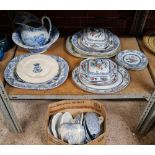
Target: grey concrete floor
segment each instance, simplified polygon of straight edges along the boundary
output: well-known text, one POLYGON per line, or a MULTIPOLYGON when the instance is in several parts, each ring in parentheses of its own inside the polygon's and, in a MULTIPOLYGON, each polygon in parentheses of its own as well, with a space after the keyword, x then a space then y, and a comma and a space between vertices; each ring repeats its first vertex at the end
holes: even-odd
MULTIPOLYGON (((108 116, 107 121, 107 140, 106 144, 155 144, 155 125, 148 134, 144 136, 138 136, 134 134, 134 131, 139 119, 139 118, 143 111, 147 103, 146 101, 108 101, 104 100, 106 101, 101 101, 105 106, 107 113, 108 116)), ((4 119, 1 113, 0 114, 0 144, 47 144, 46 129, 46 121, 47 107, 50 102, 51 104, 51 101, 45 101, 39 100, 41 101, 31 100, 32 101, 25 100, 21 101, 17 100, 19 101, 12 101, 12 104, 17 114, 17 116, 23 128, 24 132, 19 134, 14 134, 10 132, 9 131, 6 126, 4 119)))

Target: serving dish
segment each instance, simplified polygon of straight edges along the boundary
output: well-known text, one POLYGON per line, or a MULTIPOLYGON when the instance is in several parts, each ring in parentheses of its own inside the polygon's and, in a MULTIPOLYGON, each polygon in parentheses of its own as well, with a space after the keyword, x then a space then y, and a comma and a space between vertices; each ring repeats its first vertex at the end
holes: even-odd
POLYGON ((129 85, 130 80, 130 76, 127 70, 122 67, 118 66, 118 77, 116 81, 116 82, 113 83, 105 86, 89 84, 87 84, 83 82, 79 79, 79 66, 75 68, 72 73, 72 78, 74 82, 79 88, 84 90, 90 92, 97 94, 108 94, 117 92, 123 89, 129 85))
POLYGON ((22 80, 15 74, 16 72, 16 67, 19 61, 20 61, 24 58, 29 56, 32 54, 23 54, 25 55, 21 55, 14 58, 9 62, 4 72, 4 75, 6 82, 12 86, 23 89, 27 89, 42 90, 52 89, 57 87, 64 83, 66 80, 68 76, 69 68, 68 63, 62 58, 58 56, 51 55, 51 57, 55 59, 58 63, 59 64, 60 74, 57 75, 52 79, 46 82, 42 83, 34 84, 26 82, 22 80))

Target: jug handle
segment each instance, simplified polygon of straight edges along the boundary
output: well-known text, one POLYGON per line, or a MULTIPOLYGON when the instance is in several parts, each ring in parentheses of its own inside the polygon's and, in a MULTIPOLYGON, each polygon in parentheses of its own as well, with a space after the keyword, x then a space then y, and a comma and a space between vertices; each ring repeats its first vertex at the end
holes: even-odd
POLYGON ((50 18, 46 16, 43 16, 41 20, 42 24, 43 27, 45 22, 43 21, 46 19, 47 19, 49 24, 48 39, 49 40, 52 29, 52 24, 50 18))

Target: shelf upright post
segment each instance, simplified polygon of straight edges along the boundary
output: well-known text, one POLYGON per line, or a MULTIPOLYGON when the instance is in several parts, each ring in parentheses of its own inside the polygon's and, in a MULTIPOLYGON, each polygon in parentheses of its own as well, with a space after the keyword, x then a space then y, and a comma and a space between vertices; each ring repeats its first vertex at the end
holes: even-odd
POLYGON ((137 133, 144 134, 150 129, 152 125, 155 121, 155 90, 154 90, 148 102, 148 103, 141 116, 137 127, 136 130, 137 133))
POLYGON ((13 106, 12 106, 10 101, 8 97, 4 87, 1 81, 0 82, 0 109, 1 109, 6 122, 10 130, 15 133, 19 133, 22 132, 22 128, 19 123, 16 116, 13 106))

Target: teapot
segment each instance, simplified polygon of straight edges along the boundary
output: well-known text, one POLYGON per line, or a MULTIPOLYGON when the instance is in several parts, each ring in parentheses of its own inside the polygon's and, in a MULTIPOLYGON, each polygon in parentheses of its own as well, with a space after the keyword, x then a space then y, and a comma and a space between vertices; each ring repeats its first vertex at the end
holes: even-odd
POLYGON ((25 45, 33 47, 41 46, 45 45, 48 41, 49 40, 52 29, 52 26, 50 18, 46 16, 43 16, 41 20, 41 23, 36 21, 32 21, 27 23, 16 23, 20 25, 21 25, 20 33, 21 37, 22 40, 25 45), (49 25, 49 30, 46 30, 48 29, 44 26, 45 22, 45 18, 48 21, 49 25))

